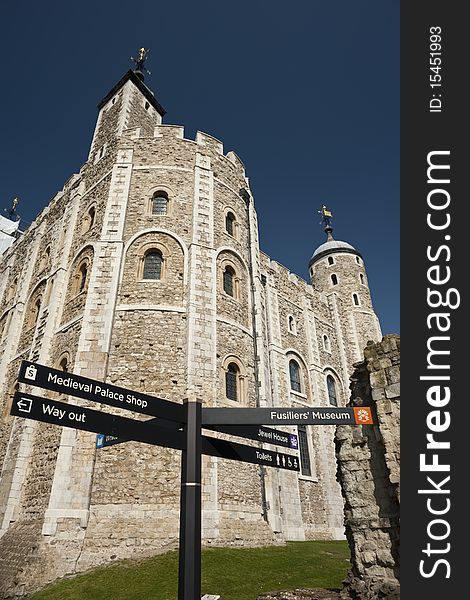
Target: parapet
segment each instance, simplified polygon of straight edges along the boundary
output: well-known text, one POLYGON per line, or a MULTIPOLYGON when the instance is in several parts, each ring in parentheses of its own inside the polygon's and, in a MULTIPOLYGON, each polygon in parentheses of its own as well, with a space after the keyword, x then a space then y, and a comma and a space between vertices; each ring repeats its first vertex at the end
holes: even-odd
POLYGON ((206 146, 213 149, 217 154, 223 155, 223 144, 221 141, 210 135, 199 131, 197 131, 196 136, 196 143, 202 146, 206 146))

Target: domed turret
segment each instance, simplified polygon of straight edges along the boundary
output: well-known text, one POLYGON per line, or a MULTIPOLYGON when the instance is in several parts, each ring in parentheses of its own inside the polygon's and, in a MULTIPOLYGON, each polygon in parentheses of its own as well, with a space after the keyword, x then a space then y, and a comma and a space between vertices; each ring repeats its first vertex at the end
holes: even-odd
POLYGON ((327 241, 317 247, 309 261, 310 282, 316 291, 321 293, 329 303, 334 302, 339 319, 343 324, 343 330, 341 334, 350 340, 350 348, 355 348, 355 354, 348 358, 353 361, 359 360, 362 355, 362 350, 370 339, 375 340, 380 339, 380 327, 373 309, 362 255, 348 242, 333 239, 332 214, 323 204, 320 212, 327 236, 327 241))

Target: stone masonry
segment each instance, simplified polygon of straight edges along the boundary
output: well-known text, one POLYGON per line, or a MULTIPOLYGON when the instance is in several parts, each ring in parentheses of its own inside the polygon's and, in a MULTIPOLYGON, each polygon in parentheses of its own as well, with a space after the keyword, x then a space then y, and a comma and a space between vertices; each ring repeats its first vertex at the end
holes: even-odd
POLYGON ((400 498, 399 477, 400 455, 399 438, 400 416, 400 338, 395 335, 386 335, 380 343, 369 343, 364 353, 365 361, 356 364, 351 386, 351 406, 371 406, 374 417, 375 426, 338 426, 336 432, 336 443, 338 463, 338 476, 345 502, 345 526, 352 557, 352 567, 340 598, 358 600, 399 599, 399 508, 400 498))

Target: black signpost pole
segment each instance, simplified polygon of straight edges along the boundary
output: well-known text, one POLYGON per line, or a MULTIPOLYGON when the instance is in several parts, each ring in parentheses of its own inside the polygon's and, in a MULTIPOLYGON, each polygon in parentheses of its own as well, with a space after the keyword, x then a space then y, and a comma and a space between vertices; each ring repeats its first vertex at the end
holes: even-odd
POLYGON ((201 424, 202 408, 200 402, 187 402, 186 406, 187 412, 186 437, 186 449, 182 451, 181 499, 180 510, 179 578, 178 587, 178 600, 199 600, 201 596, 201 465, 202 447, 201 424))

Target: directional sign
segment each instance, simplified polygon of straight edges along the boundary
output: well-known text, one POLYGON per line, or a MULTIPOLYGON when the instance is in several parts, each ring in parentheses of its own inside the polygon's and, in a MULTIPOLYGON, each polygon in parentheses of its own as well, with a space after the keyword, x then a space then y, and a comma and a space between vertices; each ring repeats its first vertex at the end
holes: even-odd
MULTIPOLYGON (((235 436, 241 437, 273 445, 280 446, 296 450, 298 449, 298 442, 297 435, 271 428, 255 425, 238 426, 222 425, 204 425, 205 428, 235 436)), ((238 409, 229 409, 233 411, 238 409)))
POLYGON ((96 438, 96 448, 101 448, 121 443, 124 441, 129 441, 127 440, 121 440, 123 439, 116 436, 102 434, 98 434, 96 438))
POLYGON ((299 461, 298 456, 281 453, 246 445, 210 437, 202 436, 202 453, 223 458, 267 466, 280 468, 295 471, 299 471, 299 461))
POLYGON ((203 427, 210 425, 244 425, 248 424, 283 425, 357 424, 373 424, 372 416, 370 407, 363 407, 343 408, 339 407, 331 408, 320 407, 316 408, 295 408, 274 407, 270 408, 202 408, 202 423, 203 427))
POLYGON ((16 392, 13 399, 11 413, 13 415, 58 425, 98 433, 105 431, 111 436, 121 437, 155 445, 182 450, 185 444, 185 438, 181 431, 157 426, 149 421, 140 421, 91 409, 18 392, 16 392))
POLYGON ((23 361, 20 368, 19 382, 100 403, 166 419, 183 423, 185 419, 185 413, 183 405, 166 400, 112 385, 104 382, 97 381, 27 361, 23 361))
MULTIPOLYGON (((75 405, 65 403, 27 394, 16 392, 14 396, 11 411, 12 415, 101 434, 102 430, 107 432, 97 443, 97 447, 111 444, 105 443, 105 439, 120 438, 181 450, 185 449, 185 436, 181 430, 157 426, 154 420, 140 421, 106 413, 75 405), (103 445, 98 445, 102 439, 103 445)), ((300 470, 297 456, 274 452, 247 445, 240 444, 206 436, 202 436, 202 452, 207 455, 296 471, 300 470)))
MULTIPOLYGON (((265 427, 256 425, 240 426, 222 426, 208 426, 207 429, 243 438, 288 448, 298 451, 298 440, 297 435, 275 429, 265 427)), ((127 442, 128 440, 111 436, 102 436, 97 439, 96 447, 100 448, 127 442)), ((148 421, 157 425, 162 424, 160 419, 153 419, 148 421)), ((169 426, 178 427, 179 425, 175 423, 165 422, 164 426, 169 426)))

